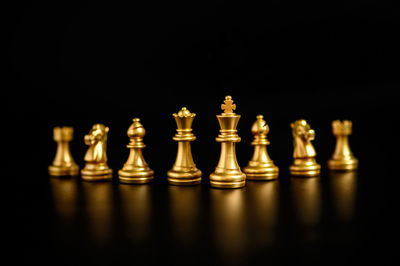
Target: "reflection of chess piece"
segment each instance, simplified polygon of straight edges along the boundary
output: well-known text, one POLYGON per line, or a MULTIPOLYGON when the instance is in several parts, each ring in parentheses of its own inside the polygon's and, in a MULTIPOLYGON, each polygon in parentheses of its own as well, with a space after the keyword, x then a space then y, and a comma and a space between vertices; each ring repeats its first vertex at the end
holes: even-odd
POLYGON ((221 150, 219 162, 214 172, 210 176, 210 183, 212 187, 225 188, 239 188, 245 186, 246 175, 241 171, 236 158, 235 143, 241 141, 241 138, 236 134, 237 130, 236 129, 240 116, 232 111, 236 109, 236 105, 233 102, 231 96, 226 96, 225 99, 224 104, 221 105, 221 109, 225 112, 217 116, 218 121, 221 128, 220 133, 216 139, 217 142, 221 142, 221 150))
POLYGON ((278 177, 279 170, 277 166, 276 167, 268 154, 266 146, 271 143, 267 140, 267 135, 269 131, 269 128, 264 119, 262 115, 258 115, 256 122, 252 125, 251 131, 254 136, 253 142, 251 143, 254 147, 254 151, 253 156, 248 165, 244 169, 244 171, 248 180, 272 180, 278 177))
POLYGON ((145 136, 145 130, 143 126, 140 122, 140 118, 134 118, 132 123, 127 132, 128 137, 130 138, 130 142, 126 147, 130 149, 130 153, 128 158, 122 169, 118 173, 120 182, 125 183, 134 183, 138 184, 151 182, 153 180, 154 172, 152 169, 150 169, 144 158, 142 153, 142 149, 146 147, 143 141, 143 137, 145 136))
POLYGON ((107 164, 107 157, 106 153, 107 139, 109 128, 101 124, 94 124, 92 128, 89 132, 90 133, 84 136, 85 144, 89 146, 84 159, 86 162, 85 168, 81 170, 81 176, 83 180, 88 181, 96 181, 111 180, 112 176, 112 169, 109 168, 107 164))
POLYGON ((332 194, 332 202, 334 206, 338 219, 343 222, 349 222, 353 219, 355 212, 355 204, 357 193, 357 171, 329 171, 329 178, 330 190, 332 194))
POLYGON ((192 185, 201 183, 201 178, 202 172, 198 169, 197 169, 192 156, 191 150, 191 146, 190 142, 195 140, 196 138, 192 132, 191 126, 194 118, 196 114, 192 113, 184 107, 176 114, 175 112, 173 115, 175 119, 177 126, 177 132, 172 139, 178 142, 178 148, 176 160, 171 170, 169 170, 167 174, 169 183, 175 185, 192 185))
POLYGON ((296 176, 318 176, 320 173, 320 165, 315 161, 316 154, 315 150, 311 142, 315 137, 315 131, 311 129, 308 123, 304 120, 298 120, 291 124, 294 143, 294 154, 293 152, 294 161, 290 168, 290 174, 296 176))
POLYGON ((347 120, 342 121, 336 120, 332 122, 332 129, 333 133, 336 137, 336 145, 335 150, 330 160, 328 160, 328 168, 332 170, 353 170, 357 169, 358 165, 358 161, 353 155, 351 151, 349 146, 348 137, 352 132, 352 122, 347 120))
POLYGON ((52 164, 48 168, 49 174, 52 176, 77 176, 79 173, 79 166, 75 163, 73 158, 70 152, 69 142, 73 140, 73 127, 55 127, 53 130, 53 137, 55 142, 57 142, 57 151, 54 159, 52 164))

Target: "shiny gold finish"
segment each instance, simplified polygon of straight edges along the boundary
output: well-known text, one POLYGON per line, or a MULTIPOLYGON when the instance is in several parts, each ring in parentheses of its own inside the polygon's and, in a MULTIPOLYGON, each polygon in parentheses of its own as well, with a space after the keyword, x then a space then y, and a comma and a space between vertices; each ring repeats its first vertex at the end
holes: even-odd
POLYGON ((109 128, 101 124, 94 124, 92 128, 89 132, 90 133, 84 136, 85 144, 89 146, 84 159, 86 162, 85 168, 81 170, 81 176, 83 180, 88 181, 104 181, 112 179, 112 169, 109 168, 107 164, 107 157, 106 153, 107 139, 109 128))
POLYGON ((294 154, 293 152, 294 161, 290 168, 290 174, 296 176, 317 176, 320 174, 320 170, 321 166, 317 163, 315 158, 316 154, 315 150, 311 142, 315 137, 315 130, 311 129, 309 125, 304 119, 298 120, 291 124, 294 144, 294 154))
POLYGON ((226 96, 225 99, 224 104, 221 105, 221 109, 225 111, 220 115, 216 115, 221 128, 220 133, 216 139, 217 142, 221 142, 221 150, 219 162, 214 172, 210 176, 210 183, 212 187, 223 188, 239 188, 245 186, 246 175, 241 171, 236 158, 235 143, 240 142, 242 140, 237 134, 236 128, 240 117, 232 111, 236 109, 236 105, 233 102, 231 96, 226 96))
POLYGON ((154 171, 150 169, 144 158, 142 153, 142 149, 146 147, 143 141, 143 137, 145 136, 145 130, 143 126, 140 122, 140 118, 134 118, 132 123, 127 132, 128 137, 130 138, 130 142, 126 147, 130 149, 130 153, 128 158, 122 169, 118 173, 120 182, 125 183, 138 184, 147 183, 152 181, 154 176, 154 171))
POLYGON ((252 134, 254 135, 254 141, 250 144, 254 146, 254 151, 252 159, 249 161, 248 166, 245 167, 243 171, 244 171, 248 180, 269 180, 278 179, 279 169, 273 162, 269 156, 267 151, 267 147, 270 143, 267 139, 267 135, 269 132, 269 128, 264 119, 262 115, 258 115, 256 120, 251 129, 252 134))
POLYGON ((336 137, 336 145, 335 150, 330 160, 328 160, 328 168, 332 170, 354 170, 358 168, 358 159, 355 158, 352 153, 349 146, 348 137, 352 132, 352 122, 348 120, 340 121, 341 120, 336 120, 332 122, 332 129, 333 133, 336 137))
POLYGON ((53 138, 56 143, 57 141, 57 149, 55 157, 52 164, 48 167, 49 175, 54 176, 77 176, 79 173, 79 166, 75 163, 70 151, 69 142, 73 140, 73 127, 55 127, 53 130, 53 138))
POLYGON ((171 170, 167 171, 168 180, 169 184, 176 185, 192 185, 201 183, 201 178, 202 172, 198 169, 197 169, 192 156, 191 150, 191 146, 190 142, 195 140, 196 138, 192 132, 191 126, 194 118, 196 114, 189 111, 186 107, 182 107, 182 109, 177 113, 173 113, 177 126, 177 131, 173 139, 178 142, 178 148, 176 160, 171 170))

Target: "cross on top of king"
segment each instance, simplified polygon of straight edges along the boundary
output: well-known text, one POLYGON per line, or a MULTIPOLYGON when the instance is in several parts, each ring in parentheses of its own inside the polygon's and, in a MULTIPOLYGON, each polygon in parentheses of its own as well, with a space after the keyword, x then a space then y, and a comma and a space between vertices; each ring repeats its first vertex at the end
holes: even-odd
POLYGON ((224 102, 224 104, 221 104, 221 108, 224 112, 224 114, 234 114, 233 110, 237 109, 236 108, 236 104, 233 104, 233 101, 231 96, 226 96, 224 102))

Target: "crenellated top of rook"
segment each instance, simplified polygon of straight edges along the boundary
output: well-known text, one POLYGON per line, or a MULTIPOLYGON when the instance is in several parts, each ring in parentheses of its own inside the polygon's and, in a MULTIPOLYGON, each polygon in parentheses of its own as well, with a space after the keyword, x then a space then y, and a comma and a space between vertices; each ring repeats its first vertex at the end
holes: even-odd
POLYGON ((68 142, 73 140, 73 133, 74 131, 72 127, 67 127, 63 126, 65 127, 55 127, 53 130, 53 137, 54 141, 58 142, 60 141, 64 141, 68 142))
POLYGON ((336 120, 332 122, 332 131, 334 135, 350 135, 352 132, 352 123, 350 120, 346 120, 340 121, 341 120, 336 120))

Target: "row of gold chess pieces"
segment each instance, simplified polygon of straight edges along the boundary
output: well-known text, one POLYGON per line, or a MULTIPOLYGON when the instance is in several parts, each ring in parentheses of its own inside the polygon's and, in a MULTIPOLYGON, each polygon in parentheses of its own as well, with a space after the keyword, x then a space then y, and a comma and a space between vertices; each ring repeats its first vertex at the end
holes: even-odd
MULTIPOLYGON (((240 116, 234 112, 236 106, 230 96, 226 96, 221 108, 223 112, 217 116, 220 127, 220 133, 215 140, 221 143, 221 150, 219 162, 215 170, 210 176, 210 183, 212 187, 225 188, 239 188, 245 186, 246 179, 251 180, 272 180, 278 178, 279 170, 268 154, 267 147, 270 143, 267 138, 269 128, 262 115, 258 115, 256 120, 251 129, 254 139, 251 144, 254 148, 254 154, 246 167, 241 171, 236 158, 235 144, 241 141, 236 129, 240 116)), ((191 144, 196 138, 192 131, 192 124, 195 114, 190 112, 187 108, 183 107, 178 113, 173 114, 177 125, 176 134, 172 137, 178 144, 176 160, 172 168, 167 173, 169 183, 175 185, 194 185, 201 183, 202 171, 196 168, 191 151, 191 144)), ((127 146, 130 151, 128 159, 122 168, 118 172, 119 181, 123 183, 138 184, 152 182, 154 175, 154 171, 150 169, 144 158, 142 151, 145 146, 143 139, 145 135, 145 129, 138 118, 134 118, 132 123, 127 132, 130 141, 127 146)), ((101 124, 95 124, 90 131, 84 138, 85 144, 89 146, 84 159, 86 163, 85 167, 80 171, 82 179, 88 181, 103 181, 112 179, 112 171, 107 164, 106 146, 109 128, 101 124)), ((319 176, 321 167, 315 159, 316 153, 311 141, 315 138, 315 132, 305 120, 297 120, 291 124, 294 146, 293 163, 290 167, 290 174, 296 176, 319 176)), ((332 121, 332 130, 337 139, 335 150, 327 165, 330 170, 355 170, 358 166, 358 161, 353 155, 349 147, 348 138, 352 130, 352 121, 332 121)), ((70 152, 69 143, 73 138, 73 127, 55 127, 54 132, 54 139, 58 144, 56 155, 52 165, 48 168, 50 176, 73 176, 79 174, 79 167, 74 161, 70 152)))

